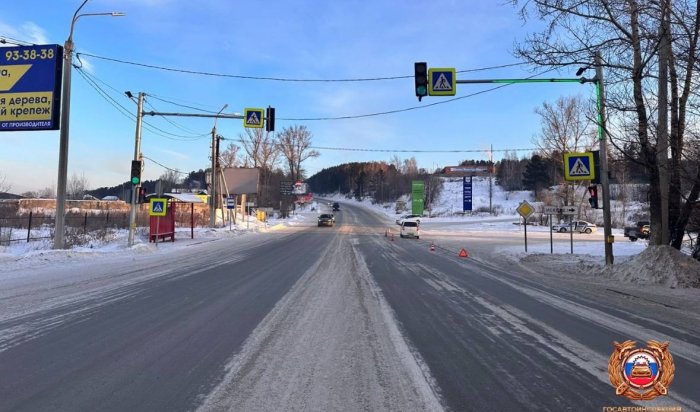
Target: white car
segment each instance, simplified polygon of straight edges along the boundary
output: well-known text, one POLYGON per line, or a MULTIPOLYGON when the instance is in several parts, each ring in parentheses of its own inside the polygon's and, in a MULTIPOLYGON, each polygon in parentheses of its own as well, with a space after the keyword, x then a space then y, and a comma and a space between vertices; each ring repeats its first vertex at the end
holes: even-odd
POLYGON ((401 224, 400 235, 401 238, 411 237, 419 239, 420 235, 420 227, 419 223, 411 221, 405 221, 401 224))
POLYGON ((414 222, 420 224, 421 220, 423 216, 422 215, 414 214, 405 214, 407 215, 403 215, 396 219, 396 224, 400 225, 404 222, 411 221, 409 222, 414 222))
POLYGON ((552 230, 561 233, 572 231, 576 232, 589 234, 597 231, 597 226, 592 223, 580 220, 579 220, 568 223, 564 223, 559 225, 553 226, 552 230))

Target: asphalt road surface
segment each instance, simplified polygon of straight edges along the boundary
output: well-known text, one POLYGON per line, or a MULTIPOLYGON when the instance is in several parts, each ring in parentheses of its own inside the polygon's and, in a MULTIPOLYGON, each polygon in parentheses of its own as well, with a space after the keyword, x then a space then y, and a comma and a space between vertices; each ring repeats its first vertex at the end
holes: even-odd
MULTIPOLYGON (((20 273, 0 272, 0 411, 178 411, 383 410, 402 411, 445 410, 601 410, 602 406, 631 405, 616 395, 608 380, 607 363, 614 341, 669 340, 676 365, 676 377, 667 396, 643 405, 683 406, 683 410, 700 410, 700 331, 683 316, 673 317, 673 307, 656 312, 606 296, 573 289, 524 275, 525 269, 484 253, 461 259, 446 246, 430 252, 429 243, 449 244, 426 230, 419 240, 398 238, 397 225, 370 212, 343 204, 334 227, 317 228, 314 221, 279 231, 194 244, 175 253, 135 254, 130 260, 99 257, 65 266, 26 267, 20 273)), ((473 249, 487 251, 490 239, 478 239, 473 249)))

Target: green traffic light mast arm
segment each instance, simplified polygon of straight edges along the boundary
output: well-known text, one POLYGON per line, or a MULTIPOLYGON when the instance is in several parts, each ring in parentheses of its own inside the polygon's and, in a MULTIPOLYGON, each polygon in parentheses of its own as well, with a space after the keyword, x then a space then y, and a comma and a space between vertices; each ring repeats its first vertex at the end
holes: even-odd
POLYGON ((528 83, 597 83, 597 78, 589 79, 583 77, 581 78, 564 78, 534 79, 487 79, 465 80, 456 80, 456 84, 505 84, 528 83))

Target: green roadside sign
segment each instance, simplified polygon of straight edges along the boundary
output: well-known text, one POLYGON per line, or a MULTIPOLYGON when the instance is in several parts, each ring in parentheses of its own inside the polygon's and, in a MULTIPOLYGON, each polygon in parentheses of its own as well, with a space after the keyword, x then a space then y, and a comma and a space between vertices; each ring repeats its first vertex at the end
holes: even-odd
POLYGON ((412 197, 412 214, 423 215, 424 209, 425 187, 424 181, 414 180, 412 183, 412 191, 411 189, 412 197))

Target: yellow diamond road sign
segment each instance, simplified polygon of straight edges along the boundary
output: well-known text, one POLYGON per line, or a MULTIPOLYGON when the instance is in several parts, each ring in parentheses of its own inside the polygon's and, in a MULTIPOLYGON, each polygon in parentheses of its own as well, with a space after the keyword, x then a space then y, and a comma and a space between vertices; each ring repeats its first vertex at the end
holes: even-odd
POLYGON ((526 219, 531 216, 534 212, 534 207, 527 202, 528 201, 523 201, 518 207, 516 210, 522 217, 526 219))

